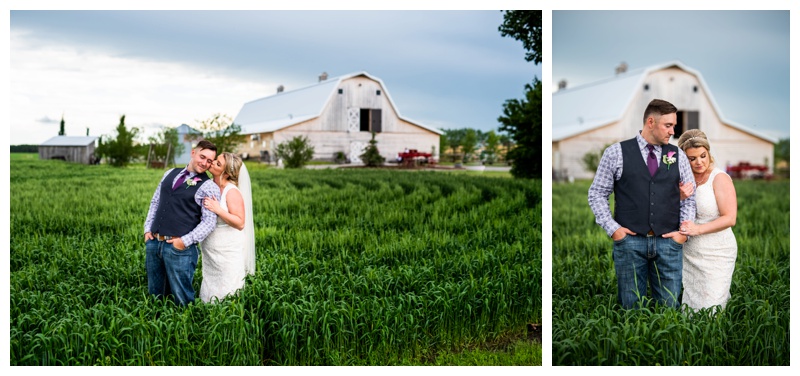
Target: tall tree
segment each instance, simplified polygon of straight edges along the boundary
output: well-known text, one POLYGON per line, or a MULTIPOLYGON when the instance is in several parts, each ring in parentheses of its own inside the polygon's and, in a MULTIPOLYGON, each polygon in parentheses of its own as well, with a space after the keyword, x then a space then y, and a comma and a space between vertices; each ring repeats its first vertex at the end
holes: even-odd
POLYGON ((521 100, 515 99, 507 100, 504 106, 504 116, 499 117, 498 121, 502 124, 499 129, 509 134, 516 144, 506 155, 506 160, 513 160, 511 174, 515 177, 521 178, 542 179, 542 155, 541 151, 542 141, 542 131, 541 127, 542 117, 541 109, 542 95, 542 82, 535 78, 533 84, 526 84, 526 98, 521 100))
POLYGON ((211 142, 217 147, 218 153, 227 152, 235 153, 239 145, 243 142, 243 138, 240 126, 232 123, 232 119, 227 115, 218 113, 205 120, 201 121, 198 127, 203 133, 203 137, 207 140, 211 142))
POLYGON ((123 167, 130 163, 134 158, 138 157, 139 150, 135 145, 135 139, 139 133, 139 129, 135 128, 128 129, 125 125, 125 115, 122 115, 119 124, 116 129, 116 138, 101 142, 95 151, 96 155, 103 157, 107 157, 110 164, 117 167, 123 167))
POLYGON ((63 115, 62 114, 62 118, 60 124, 60 129, 58 135, 61 136, 65 136, 65 123, 63 115))
POLYGON ((503 37, 509 36, 522 42, 524 47, 527 52, 525 57, 526 61, 532 61, 536 64, 542 63, 542 45, 541 41, 542 33, 542 10, 513 10, 504 12, 504 22, 498 29, 503 37))
MULTIPOLYGON (((513 99, 507 100, 503 106, 503 115, 497 119, 502 124, 499 129, 508 133, 517 145, 507 153, 507 159, 513 160, 511 174, 518 178, 542 178, 542 146, 541 83, 538 78, 534 76, 533 84, 525 84, 525 98, 521 100, 513 99)), ((542 30, 542 11, 516 11, 505 11, 503 24, 498 28, 502 36, 509 36, 521 41, 527 53, 525 59, 540 65, 542 58, 541 42, 542 30)))

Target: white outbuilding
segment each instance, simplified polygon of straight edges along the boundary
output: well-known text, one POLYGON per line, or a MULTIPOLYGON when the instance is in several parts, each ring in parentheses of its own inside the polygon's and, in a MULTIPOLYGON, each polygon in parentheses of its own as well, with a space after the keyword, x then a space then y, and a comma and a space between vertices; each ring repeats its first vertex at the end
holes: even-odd
POLYGON ((95 156, 95 149, 97 145, 97 137, 87 136, 54 136, 38 146, 39 159, 44 160, 55 159, 86 164, 94 164, 100 161, 95 156))
POLYGON ((663 99, 678 107, 678 123, 671 143, 677 145, 677 140, 684 131, 690 129, 700 129, 707 135, 716 164, 720 169, 745 163, 757 166, 765 166, 771 173, 773 164, 773 153, 775 138, 725 118, 713 98, 700 73, 675 61, 640 69, 629 71, 623 66, 614 77, 573 88, 562 88, 552 95, 552 153, 553 173, 556 179, 592 179, 595 171, 587 171, 581 160, 587 152, 602 151, 605 146, 634 137, 642 129, 644 109, 652 99, 663 99))
POLYGON ((239 147, 239 153, 264 159, 267 155, 274 161, 274 150, 276 146, 297 136, 306 136, 315 149, 314 160, 333 160, 339 152, 354 163, 360 163, 359 156, 368 144, 374 132, 380 154, 388 160, 394 159, 398 153, 408 149, 415 149, 427 153, 435 151, 434 155, 438 155, 439 138, 443 132, 402 116, 381 79, 364 72, 359 72, 328 79, 327 74, 323 73, 316 84, 285 92, 283 86, 279 86, 275 94, 246 103, 234 119, 233 123, 241 126, 241 133, 247 137, 239 147))

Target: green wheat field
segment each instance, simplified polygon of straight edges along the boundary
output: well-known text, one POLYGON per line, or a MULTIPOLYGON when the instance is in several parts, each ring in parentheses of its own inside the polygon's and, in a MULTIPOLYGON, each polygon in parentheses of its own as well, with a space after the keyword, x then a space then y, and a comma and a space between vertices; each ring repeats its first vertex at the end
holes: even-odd
POLYGON ((642 310, 623 311, 617 302, 615 277, 610 239, 596 223, 586 200, 590 181, 580 181, 573 184, 553 184, 553 224, 552 365, 790 365, 790 328, 789 181, 735 181, 738 200, 737 224, 733 229, 738 245, 738 255, 731 288, 732 297, 725 310, 714 314, 707 311, 691 316, 677 310, 655 307, 642 310))
MULTIPOLYGON (((541 365, 541 345, 527 334, 528 323, 541 323, 541 182, 503 177, 418 171, 393 171, 362 169, 280 170, 248 163, 253 184, 257 255, 257 275, 249 276, 240 294, 219 304, 194 304, 184 308, 148 296, 144 261, 143 224, 151 197, 164 171, 134 166, 122 169, 39 160, 34 154, 12 154, 10 164, 10 365, 541 365)), ((773 269, 774 278, 788 281, 788 269, 773 269)), ((202 257, 194 280, 198 290, 202 278, 202 257)))

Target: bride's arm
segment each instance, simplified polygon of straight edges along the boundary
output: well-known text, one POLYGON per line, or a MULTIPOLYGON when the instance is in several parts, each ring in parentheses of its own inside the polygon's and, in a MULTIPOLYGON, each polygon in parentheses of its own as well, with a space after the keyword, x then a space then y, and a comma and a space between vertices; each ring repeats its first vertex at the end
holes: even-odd
POLYGON ((240 230, 244 229, 245 219, 245 211, 244 202, 240 192, 235 189, 230 189, 227 193, 226 198, 228 210, 227 212, 220 208, 218 201, 206 198, 204 203, 208 209, 213 212, 226 223, 230 226, 240 230))
POLYGON ((700 225, 689 222, 684 222, 681 226, 687 228, 688 235, 693 236, 716 232, 735 226, 737 215, 737 199, 734 185, 730 177, 726 174, 720 173, 715 178, 713 182, 715 197, 720 214, 718 218, 710 222, 700 225))

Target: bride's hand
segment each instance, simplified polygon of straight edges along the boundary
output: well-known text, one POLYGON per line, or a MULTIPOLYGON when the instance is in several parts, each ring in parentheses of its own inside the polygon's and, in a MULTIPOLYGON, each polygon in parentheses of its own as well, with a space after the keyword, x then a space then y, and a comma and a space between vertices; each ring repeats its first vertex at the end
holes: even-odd
POLYGON ((213 197, 208 197, 204 198, 203 205, 205 208, 215 213, 218 213, 219 209, 220 209, 219 202, 216 198, 212 196, 213 197))
POLYGON ((679 230, 680 234, 688 236, 695 236, 700 235, 700 230, 698 225, 691 221, 685 221, 681 223, 679 230))

